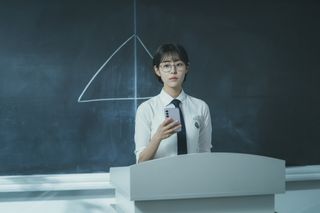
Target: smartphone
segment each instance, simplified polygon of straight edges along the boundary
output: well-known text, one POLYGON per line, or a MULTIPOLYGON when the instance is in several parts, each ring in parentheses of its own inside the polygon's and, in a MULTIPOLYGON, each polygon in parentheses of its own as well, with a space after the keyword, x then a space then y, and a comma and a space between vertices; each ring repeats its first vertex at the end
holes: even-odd
MULTIPOLYGON (((180 115, 179 110, 178 108, 165 108, 164 113, 165 111, 165 117, 167 118, 171 118, 175 121, 179 121, 177 122, 181 123, 180 119, 180 115)), ((180 128, 175 131, 177 132, 181 131, 181 128, 180 128)))

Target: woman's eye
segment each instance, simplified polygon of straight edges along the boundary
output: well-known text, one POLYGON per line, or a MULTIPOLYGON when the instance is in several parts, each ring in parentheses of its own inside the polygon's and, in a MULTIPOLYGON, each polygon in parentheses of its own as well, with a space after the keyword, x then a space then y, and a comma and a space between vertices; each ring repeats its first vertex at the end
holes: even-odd
POLYGON ((179 67, 183 67, 185 65, 182 63, 177 63, 176 66, 179 67))
POLYGON ((166 68, 170 68, 172 66, 169 64, 164 64, 163 67, 166 68))

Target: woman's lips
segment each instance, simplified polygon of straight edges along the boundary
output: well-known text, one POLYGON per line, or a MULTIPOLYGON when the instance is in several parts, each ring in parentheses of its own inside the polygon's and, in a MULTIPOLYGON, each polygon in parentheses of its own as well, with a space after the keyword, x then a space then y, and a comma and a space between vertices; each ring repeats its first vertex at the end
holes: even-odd
POLYGON ((176 77, 173 77, 169 78, 169 80, 178 80, 178 78, 176 77))

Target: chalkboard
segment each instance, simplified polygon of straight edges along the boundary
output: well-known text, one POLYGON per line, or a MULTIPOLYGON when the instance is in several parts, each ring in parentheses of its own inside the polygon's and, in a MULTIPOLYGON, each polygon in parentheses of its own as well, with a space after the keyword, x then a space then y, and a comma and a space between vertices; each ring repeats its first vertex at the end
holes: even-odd
POLYGON ((287 166, 320 164, 319 146, 320 118, 319 78, 320 20, 318 1, 256 1, 250 0, 240 1, 232 0, 194 1, 106 0, 28 1, 8 0, 0 2, 0 175, 68 173, 105 172, 114 166, 126 166, 135 163, 133 134, 136 107, 146 99, 159 93, 161 86, 152 73, 151 56, 159 44, 166 42, 176 42, 184 45, 190 55, 191 69, 184 87, 187 93, 206 101, 210 107, 213 124, 213 152, 234 152, 256 154, 285 159, 287 166))

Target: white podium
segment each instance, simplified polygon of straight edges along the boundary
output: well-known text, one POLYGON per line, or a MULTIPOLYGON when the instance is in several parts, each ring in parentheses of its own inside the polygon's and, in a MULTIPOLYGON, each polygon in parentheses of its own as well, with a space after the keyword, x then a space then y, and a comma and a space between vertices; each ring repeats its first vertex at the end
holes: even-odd
POLYGON ((110 169, 111 183, 115 186, 116 192, 116 212, 127 213, 187 213, 191 212, 202 213, 274 213, 274 194, 285 192, 285 161, 267 157, 246 154, 228 153, 197 153, 153 160, 134 165, 127 167, 118 167, 110 169))

